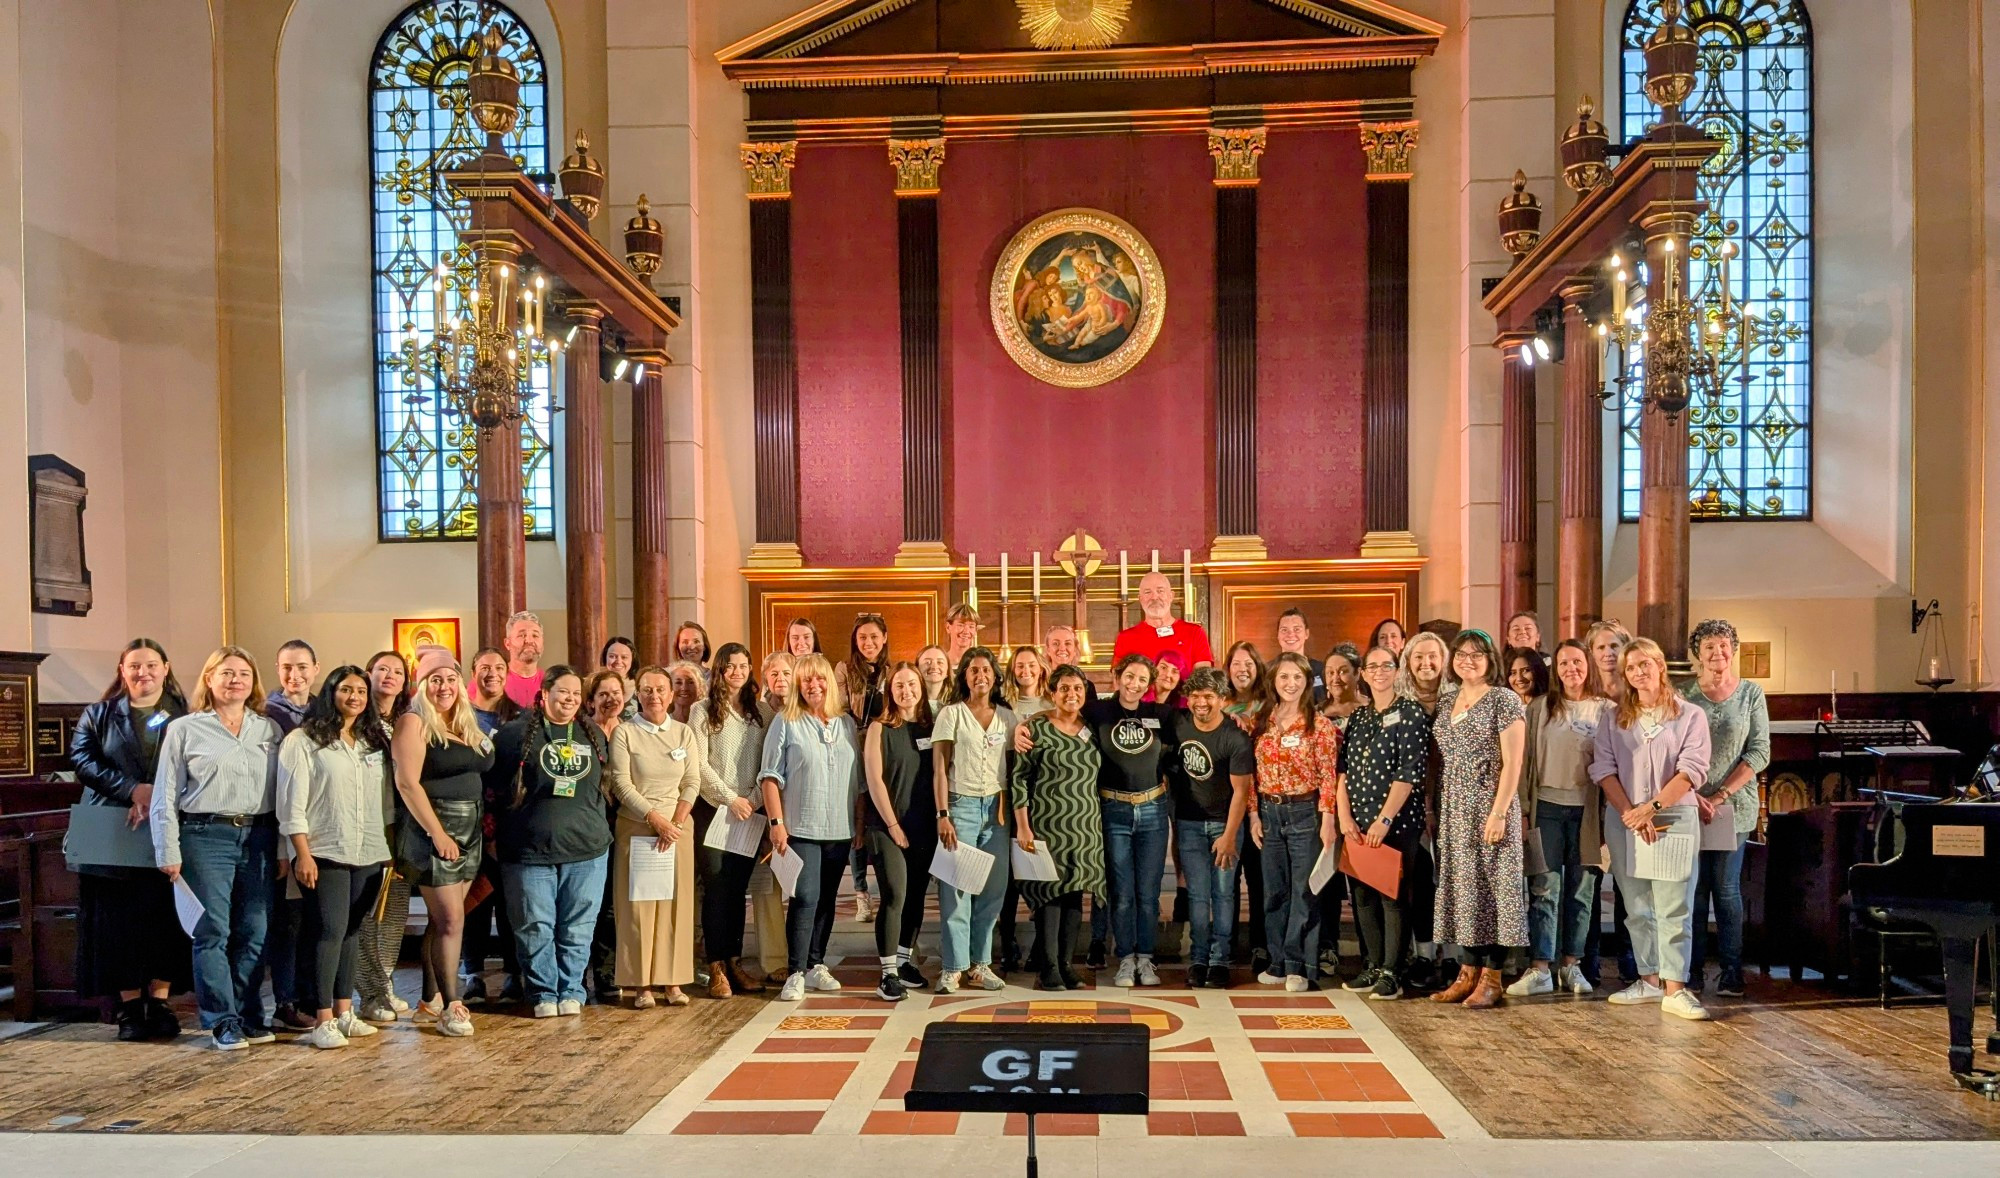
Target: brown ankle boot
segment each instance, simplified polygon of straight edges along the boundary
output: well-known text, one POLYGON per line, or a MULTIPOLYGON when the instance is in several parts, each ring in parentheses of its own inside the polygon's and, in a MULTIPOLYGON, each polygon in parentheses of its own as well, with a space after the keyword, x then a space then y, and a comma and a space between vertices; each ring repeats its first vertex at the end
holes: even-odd
POLYGON ((737 993, 746 994, 762 993, 766 988, 763 982, 757 980, 754 974, 745 970, 737 959, 726 963, 729 980, 737 993))
POLYGON ((727 999, 733 995, 725 963, 720 961, 709 963, 710 982, 708 989, 709 997, 717 999, 727 999))
POLYGON ((1479 978, 1480 969, 1469 965, 1462 965, 1457 978, 1446 988, 1430 995, 1430 1002, 1451 1003, 1461 1002, 1471 994, 1479 978))
POLYGON ((1481 1009, 1491 1008, 1499 1004, 1503 996, 1502 975, 1500 970, 1488 968, 1479 971, 1477 984, 1470 996, 1464 1000, 1463 1005, 1468 1008, 1481 1009))

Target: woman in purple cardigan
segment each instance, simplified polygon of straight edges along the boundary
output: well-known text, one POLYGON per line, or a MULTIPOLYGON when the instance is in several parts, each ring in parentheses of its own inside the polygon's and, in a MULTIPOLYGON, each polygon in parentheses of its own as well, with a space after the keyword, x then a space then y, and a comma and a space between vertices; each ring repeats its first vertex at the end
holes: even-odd
POLYGON ((1692 904, 1697 880, 1692 870, 1677 880, 1641 879, 1635 873, 1635 845, 1656 841, 1661 823, 1683 824, 1699 833, 1699 819, 1695 791, 1707 778, 1711 741, 1705 712, 1681 700, 1668 681, 1665 656, 1655 641, 1636 637, 1619 653, 1618 672, 1625 686, 1611 719, 1598 725, 1590 774, 1603 791, 1606 810, 1604 826, 1617 888, 1624 901, 1632 950, 1640 977, 1608 1000, 1615 1004, 1628 1005, 1659 1001, 1664 1012, 1692 1021, 1710 1018, 1695 992, 1687 987, 1692 939, 1692 904))

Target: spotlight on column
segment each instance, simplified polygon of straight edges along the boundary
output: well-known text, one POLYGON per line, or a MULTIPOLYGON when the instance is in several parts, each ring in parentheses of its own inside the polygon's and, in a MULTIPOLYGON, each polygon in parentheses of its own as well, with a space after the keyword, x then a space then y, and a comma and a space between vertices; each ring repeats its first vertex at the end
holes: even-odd
POLYGON ((616 381, 625 379, 626 374, 631 364, 630 360, 623 356, 618 356, 613 366, 611 379, 616 381))
POLYGON ((632 372, 630 379, 632 383, 636 385, 644 379, 646 367, 644 362, 633 364, 632 372))
POLYGON ((1525 366, 1532 368, 1536 358, 1534 349, 1527 343, 1523 343, 1519 346, 1518 353, 1519 357, 1525 366))
POLYGON ((1549 361, 1553 355, 1549 342, 1544 335, 1538 334, 1533 338, 1532 343, 1536 358, 1542 361, 1549 361))

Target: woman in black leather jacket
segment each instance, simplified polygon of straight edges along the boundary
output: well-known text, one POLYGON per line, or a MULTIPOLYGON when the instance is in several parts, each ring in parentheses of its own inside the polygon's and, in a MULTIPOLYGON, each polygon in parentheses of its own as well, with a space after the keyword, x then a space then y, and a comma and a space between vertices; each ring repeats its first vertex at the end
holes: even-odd
MULTIPOLYGON (((79 865, 78 978, 82 994, 119 998, 116 1014, 119 1040, 172 1039, 181 1027, 165 999, 192 988, 192 949, 177 917, 171 882, 159 871, 146 868, 79 865)), ((117 678, 100 701, 84 709, 69 747, 72 765, 84 789, 80 803, 128 808, 134 828, 147 821, 159 744, 168 722, 188 709, 162 648, 151 639, 137 638, 121 653, 117 678)))

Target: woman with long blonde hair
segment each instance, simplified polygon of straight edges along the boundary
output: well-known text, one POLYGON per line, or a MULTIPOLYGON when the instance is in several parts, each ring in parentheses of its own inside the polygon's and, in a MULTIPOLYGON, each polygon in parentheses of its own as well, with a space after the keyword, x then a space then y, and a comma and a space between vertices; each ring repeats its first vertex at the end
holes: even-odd
POLYGON ((219 1051, 275 1040, 264 1017, 257 983, 278 879, 276 801, 278 726, 260 713, 263 697, 254 658, 240 647, 223 646, 211 654, 201 670, 187 714, 169 722, 160 745, 149 815, 156 865, 170 879, 184 879, 204 909, 193 933, 194 981, 201 1022, 219 1051))
POLYGON ((855 803, 861 789, 861 765, 852 717, 845 710, 837 675, 824 655, 810 654, 798 658, 783 711, 774 718, 766 735, 759 774, 774 857, 795 854, 804 861, 795 886, 787 921, 788 972, 779 996, 784 1001, 799 1001, 807 988, 836 992, 841 986, 824 964, 840 878, 845 870, 854 829, 855 803))
POLYGON ((483 775, 495 761, 492 742, 480 727, 457 662, 444 648, 432 646, 419 649, 413 706, 395 720, 391 745, 397 791, 405 810, 395 846, 401 872, 413 880, 425 901, 427 920, 423 951, 433 973, 435 992, 425 996, 424 1009, 436 1019, 439 1033, 453 1037, 471 1036, 474 1028, 460 993, 459 963, 465 924, 466 896, 482 860, 483 775))

